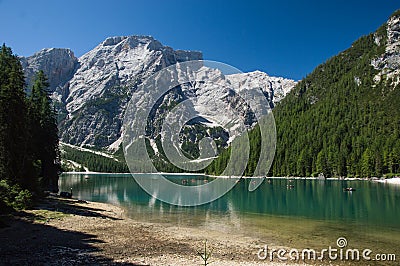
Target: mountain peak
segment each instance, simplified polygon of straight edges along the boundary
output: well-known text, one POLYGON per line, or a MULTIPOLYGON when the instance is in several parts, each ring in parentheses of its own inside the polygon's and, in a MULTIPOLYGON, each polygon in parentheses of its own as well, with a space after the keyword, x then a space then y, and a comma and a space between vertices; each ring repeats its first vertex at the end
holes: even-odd
POLYGON ((175 50, 170 47, 162 45, 159 41, 150 36, 132 35, 134 36, 121 36, 109 37, 98 45, 92 50, 83 55, 79 58, 80 66, 75 73, 73 78, 69 82, 68 88, 69 94, 66 100, 66 107, 69 113, 73 113, 79 109, 89 101, 103 96, 110 88, 122 86, 128 88, 134 87, 136 83, 163 68, 179 62, 202 59, 202 54, 198 52, 175 50))
POLYGON ((72 57, 74 57, 74 54, 72 50, 68 48, 45 48, 35 53, 33 56, 37 55, 46 54, 66 54, 72 57))
POLYGON ((184 50, 175 50, 168 46, 163 45, 162 43, 155 39, 151 36, 147 35, 132 35, 130 36, 118 36, 110 37, 100 43, 97 49, 110 49, 111 46, 113 50, 115 46, 116 52, 125 51, 139 48, 143 47, 150 51, 161 51, 166 54, 172 55, 173 54, 176 62, 182 62, 192 60, 202 60, 202 53, 198 51, 184 50))
MULTIPOLYGON (((24 66, 25 72, 33 74, 37 69, 43 69, 48 77, 58 77, 51 81, 53 96, 57 101, 60 117, 60 135, 64 142, 76 145, 90 145, 98 148, 111 147, 119 147, 122 131, 122 121, 125 108, 130 98, 134 94, 139 84, 158 71, 168 66, 187 61, 202 60, 202 53, 197 51, 177 50, 164 45, 157 40, 150 36, 132 35, 134 36, 116 36, 107 38, 93 49, 77 59, 69 49, 50 48, 41 50, 32 57, 20 60, 27 62, 24 66), (62 73, 63 80, 57 73, 62 73)), ((212 113, 215 107, 212 103, 214 98, 223 99, 236 103, 234 99, 225 99, 226 93, 225 87, 232 85, 247 89, 260 88, 272 104, 280 100, 295 85, 294 81, 276 77, 271 77, 260 71, 254 72, 226 76, 227 79, 216 79, 221 85, 218 90, 212 89, 204 84, 188 85, 180 91, 173 91, 165 100, 165 105, 186 97, 190 98, 194 91, 198 98, 192 98, 193 104, 203 116, 212 113)), ((209 69, 206 75, 215 76, 222 75, 220 71, 209 69)), ((243 115, 247 112, 242 107, 238 106, 243 115)), ((229 120, 228 114, 224 119, 229 120)))
POLYGON ((62 87, 68 80, 72 78, 74 72, 78 65, 78 60, 75 56, 72 50, 65 48, 45 48, 28 57, 21 57, 20 60, 24 70, 26 79, 26 83, 28 88, 31 86, 32 80, 36 72, 42 69, 48 77, 50 86, 49 89, 53 93, 58 87, 62 87))
POLYGON ((156 41, 152 36, 140 35, 133 35, 129 36, 119 36, 109 37, 100 44, 103 46, 108 46, 117 45, 122 42, 127 42, 133 44, 137 44, 142 43, 142 44, 156 41))

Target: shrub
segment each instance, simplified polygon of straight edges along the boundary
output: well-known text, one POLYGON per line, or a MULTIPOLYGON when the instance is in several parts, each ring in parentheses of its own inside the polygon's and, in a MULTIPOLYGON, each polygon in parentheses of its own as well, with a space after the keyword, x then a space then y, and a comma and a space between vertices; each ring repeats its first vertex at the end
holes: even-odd
POLYGON ((32 200, 32 193, 29 191, 25 189, 24 190, 20 190, 15 197, 13 203, 12 201, 12 206, 16 209, 24 209, 31 206, 32 200))
POLYGON ((30 206, 32 202, 32 196, 31 192, 25 189, 21 189, 20 185, 11 185, 5 180, 0 180, 0 212, 3 213, 11 212, 15 208, 17 210, 26 208, 30 206))

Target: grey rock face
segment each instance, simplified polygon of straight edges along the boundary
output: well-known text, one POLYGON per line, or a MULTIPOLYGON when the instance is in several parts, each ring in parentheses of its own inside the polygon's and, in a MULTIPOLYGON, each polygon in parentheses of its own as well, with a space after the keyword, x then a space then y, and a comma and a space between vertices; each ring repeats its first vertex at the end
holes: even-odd
POLYGON ((22 57, 21 61, 25 74, 27 86, 30 87, 32 83, 35 73, 40 70, 43 70, 46 75, 49 79, 49 88, 50 92, 54 92, 58 91, 58 94, 62 94, 61 88, 74 76, 75 71, 78 67, 78 59, 74 55, 72 51, 68 49, 53 48, 49 49, 44 49, 38 52, 31 56, 27 57, 22 57))
MULTIPOLYGON (((400 15, 395 15, 388 20, 386 29, 387 33, 387 40, 384 54, 376 59, 372 60, 371 64, 375 69, 380 70, 380 73, 373 78, 377 82, 386 77, 386 81, 387 80, 391 79, 393 87, 400 84, 400 15)), ((375 39, 375 42, 379 45, 381 45, 380 40, 375 39)))
POLYGON ((62 140, 75 145, 85 145, 99 147, 108 147, 117 141, 121 135, 121 126, 125 107, 132 94, 143 80, 159 70, 182 60, 200 60, 202 56, 200 52, 180 51, 175 51, 171 48, 164 46, 159 42, 148 36, 131 36, 129 37, 113 37, 106 40, 91 51, 79 58, 80 66, 69 83, 69 94, 65 102, 68 115, 61 124, 62 132, 61 136, 62 140))

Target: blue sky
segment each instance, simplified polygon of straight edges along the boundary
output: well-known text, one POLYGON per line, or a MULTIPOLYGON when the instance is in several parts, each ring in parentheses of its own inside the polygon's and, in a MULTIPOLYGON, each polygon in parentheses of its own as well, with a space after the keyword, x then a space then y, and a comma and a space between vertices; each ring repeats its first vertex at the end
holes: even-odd
POLYGON ((160 1, 156 0, 146 1, 104 1, 100 0, 40 1, 0 0, 0 42, 12 47, 17 55, 28 56, 43 48, 54 47, 71 48, 77 57, 87 52, 109 36, 132 35, 151 35, 162 43, 175 49, 196 50, 203 52, 204 59, 219 61, 229 64, 243 71, 261 70, 273 75, 300 79, 312 71, 317 65, 350 46, 356 39, 377 29, 395 10, 400 8, 400 3, 396 0, 331 0, 308 1, 292 0, 266 1, 204 1, 160 1))

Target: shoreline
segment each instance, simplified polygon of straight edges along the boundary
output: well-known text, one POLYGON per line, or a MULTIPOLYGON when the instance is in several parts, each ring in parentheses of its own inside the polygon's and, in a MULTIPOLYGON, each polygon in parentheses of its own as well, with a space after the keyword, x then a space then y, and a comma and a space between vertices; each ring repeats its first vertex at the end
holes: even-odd
MULTIPOLYGON (((34 209, 22 211, 16 214, 5 223, 0 215, 0 261, 6 265, 25 265, 29 264, 48 265, 132 265, 140 266, 149 265, 159 266, 170 265, 205 265, 198 253, 204 250, 204 241, 207 240, 207 247, 213 250, 210 265, 230 266, 249 265, 270 265, 274 266, 285 265, 354 265, 341 261, 331 261, 327 258, 320 260, 279 260, 275 255, 273 261, 258 259, 257 254, 260 249, 268 245, 269 250, 282 248, 288 250, 295 248, 314 247, 317 251, 326 246, 315 243, 329 243, 329 239, 334 239, 341 235, 334 230, 312 237, 308 235, 325 224, 320 221, 315 221, 301 225, 299 220, 279 224, 281 218, 264 220, 269 225, 266 234, 251 234, 247 232, 235 229, 235 224, 230 225, 229 232, 224 228, 210 226, 200 227, 174 222, 170 220, 166 222, 148 221, 128 215, 128 211, 122 206, 106 203, 61 198, 50 196, 38 204, 34 209), (298 235, 299 231, 306 235, 298 235), (315 237, 320 239, 316 242, 315 237), (280 225, 275 228, 276 223, 280 225), (8 223, 8 227, 3 226, 8 223)), ((372 237, 373 241, 387 239, 378 232, 379 238, 372 237)), ((369 247, 370 239, 358 245, 369 247)))
POLYGON ((399 185, 400 185, 400 177, 396 177, 392 178, 386 179, 381 180, 383 179, 379 180, 374 180, 372 181, 382 183, 384 184, 399 185))
POLYGON ((184 227, 172 224, 164 224, 140 221, 127 217, 125 210, 121 207, 106 203, 79 201, 75 199, 68 200, 59 198, 50 197, 34 209, 20 212, 7 222, 8 227, 0 228, 0 261, 7 264, 48 263, 55 265, 68 263, 72 261, 76 264, 139 265, 200 265, 205 264, 197 253, 204 250, 204 240, 207 240, 208 249, 214 249, 211 257, 212 265, 224 266, 249 265, 303 265, 295 262, 262 261, 257 258, 257 252, 263 243, 258 239, 242 235, 239 233, 227 234, 211 228, 206 230, 200 228, 184 227), (21 250, 29 251, 21 254, 21 250))
POLYGON ((77 174, 103 175, 131 175, 140 174, 138 175, 147 174, 153 174, 170 175, 193 176, 206 176, 215 178, 219 178, 230 179, 228 178, 237 179, 253 179, 251 178, 258 179, 276 179, 299 180, 318 180, 325 181, 323 180, 338 181, 366 181, 383 183, 387 184, 391 184, 400 185, 400 177, 395 177, 383 179, 375 178, 352 178, 348 177, 344 178, 336 177, 327 178, 311 177, 296 177, 292 176, 288 177, 264 177, 258 176, 254 177, 244 176, 238 177, 240 176, 223 176, 207 175, 203 173, 165 173, 161 172, 157 173, 118 173, 96 172, 64 172, 61 174, 68 174, 66 175, 77 174))

